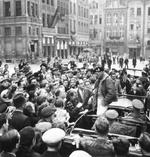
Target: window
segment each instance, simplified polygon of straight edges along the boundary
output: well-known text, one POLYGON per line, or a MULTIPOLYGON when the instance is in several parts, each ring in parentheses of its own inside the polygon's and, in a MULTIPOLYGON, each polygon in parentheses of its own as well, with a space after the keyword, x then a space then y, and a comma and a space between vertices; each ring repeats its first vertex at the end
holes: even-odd
POLYGON ((141 8, 137 8, 137 16, 141 16, 141 8))
POLYGON ((54 0, 51 0, 51 6, 54 6, 54 0))
POLYGON ((22 27, 16 27, 16 32, 15 30, 16 36, 18 36, 22 35, 22 27))
POLYGON ((29 32, 29 35, 31 35, 31 27, 29 27, 29 31, 28 29, 29 32))
POLYGON ((11 28, 10 27, 6 27, 4 31, 5 32, 5 36, 10 36, 11 34, 11 28))
POLYGON ((47 16, 47 25, 49 29, 51 25, 51 21, 49 13, 47 16))
POLYGON ((45 3, 45 0, 42 0, 43 3, 45 3))
POLYGON ((38 8, 38 4, 35 4, 35 12, 37 18, 39 15, 38 8))
POLYGON ((97 24, 98 20, 98 16, 96 15, 95 14, 94 23, 95 24, 97 24))
POLYGON ((45 20, 45 14, 42 14, 42 18, 43 26, 44 28, 45 26, 46 21, 45 23, 46 18, 45 20))
POLYGON ((132 30, 134 30, 134 25, 132 23, 130 26, 131 31, 132 30))
POLYGON ((134 8, 130 8, 130 16, 134 16, 134 8))
POLYGON ((39 35, 40 33, 39 32, 39 28, 36 28, 36 34, 39 35))
POLYGON ((148 16, 150 16, 150 7, 148 7, 148 16))
POLYGON ((21 1, 16 1, 16 16, 21 16, 22 14, 21 5, 21 1))
POLYGON ((102 18, 99 18, 99 24, 102 24, 102 18))
POLYGON ((28 16, 32 15, 31 14, 30 5, 30 1, 27 2, 27 6, 28 16))
POLYGON ((31 3, 31 13, 34 18, 35 16, 35 4, 33 3, 31 3))
POLYGON ((49 0, 47 0, 47 4, 50 4, 49 0))
POLYGON ((148 28, 147 31, 147 33, 150 33, 150 28, 148 28))
POLYGON ((10 2, 4 2, 4 16, 6 17, 11 16, 11 13, 10 2))
POLYGON ((150 40, 148 40, 147 42, 147 46, 148 44, 150 47, 150 40))

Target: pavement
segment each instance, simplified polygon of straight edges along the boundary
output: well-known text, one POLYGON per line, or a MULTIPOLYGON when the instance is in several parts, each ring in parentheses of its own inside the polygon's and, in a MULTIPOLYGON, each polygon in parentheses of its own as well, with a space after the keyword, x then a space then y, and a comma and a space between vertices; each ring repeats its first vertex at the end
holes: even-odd
MULTIPOLYGON (((144 70, 142 69, 144 68, 147 63, 148 65, 148 61, 139 62, 141 61, 137 60, 137 66, 134 68, 132 64, 132 60, 130 58, 129 63, 129 69, 133 69, 132 70, 128 70, 128 73, 132 75, 142 76, 141 75, 141 71, 136 71, 136 69, 140 70, 144 70)), ((40 70, 40 63, 36 63, 38 64, 30 64, 31 68, 33 72, 36 72, 40 70)), ((18 63, 15 64, 11 63, 7 63, 9 66, 10 76, 13 72, 14 74, 14 67, 18 65, 18 63)), ((113 63, 112 68, 114 68, 118 70, 120 70, 120 68, 118 64, 114 64, 113 63)), ((67 59, 62 60, 63 63, 67 63, 71 60, 67 59)), ((78 67, 82 67, 82 63, 78 63, 77 65, 78 67)), ((4 62, 2 66, 4 66, 5 63, 4 62)), ((106 67, 107 69, 107 64, 106 67)))

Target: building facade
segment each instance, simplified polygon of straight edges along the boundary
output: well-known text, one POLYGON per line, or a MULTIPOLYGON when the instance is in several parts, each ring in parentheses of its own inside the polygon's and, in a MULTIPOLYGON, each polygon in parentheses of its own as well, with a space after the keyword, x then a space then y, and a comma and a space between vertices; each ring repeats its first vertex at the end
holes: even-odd
POLYGON ((70 56, 75 55, 76 57, 80 55, 80 54, 83 50, 88 44, 89 40, 89 4, 89 0, 70 0, 69 18, 70 22, 69 23, 70 40, 69 44, 70 56))
POLYGON ((68 58, 69 54, 68 47, 70 38, 69 33, 69 0, 57 0, 57 7, 58 15, 57 13, 58 17, 56 27, 56 35, 55 39, 56 51, 56 56, 58 56, 58 57, 63 59, 68 58))
POLYGON ((105 26, 104 33, 104 41, 105 53, 109 54, 110 55, 122 55, 127 54, 127 8, 126 1, 120 0, 107 0, 106 3, 104 12, 105 16, 105 21, 104 28, 105 26))
POLYGON ((103 52, 103 47, 104 31, 104 12, 105 0, 92 0, 91 2, 90 0, 89 9, 89 15, 90 19, 89 28, 89 43, 90 47, 92 47, 97 54, 102 54, 103 52))
POLYGON ((54 19, 54 15, 56 14, 57 6, 57 1, 53 0, 42 0, 41 7, 42 26, 42 42, 43 40, 42 45, 43 49, 42 53, 43 51, 43 57, 47 57, 49 56, 51 58, 56 56, 55 49, 55 45, 56 29, 54 19))
POLYGON ((13 59, 27 58, 28 59, 34 59, 42 55, 41 53, 42 51, 42 40, 41 33, 42 29, 40 15, 39 11, 40 9, 40 1, 38 0, 28 0, 24 1, 20 0, 0 0, 0 55, 2 58, 13 59))
POLYGON ((127 46, 128 48, 129 56, 133 58, 134 57, 139 57, 141 55, 142 51, 143 44, 144 38, 144 31, 145 19, 144 15, 145 9, 143 4, 143 0, 130 0, 132 1, 128 1, 128 9, 127 32, 127 38, 128 42, 127 46))

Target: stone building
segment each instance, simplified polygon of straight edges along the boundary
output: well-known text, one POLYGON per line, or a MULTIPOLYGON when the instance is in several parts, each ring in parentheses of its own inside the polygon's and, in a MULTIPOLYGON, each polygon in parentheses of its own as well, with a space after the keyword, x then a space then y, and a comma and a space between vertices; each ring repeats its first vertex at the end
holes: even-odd
POLYGON ((10 0, 0 0, 0 54, 1 58, 11 59, 19 59, 21 58, 34 59, 41 56, 42 48, 42 38, 41 34, 42 28, 40 14, 40 0, 10 0))
POLYGON ((90 19, 89 28, 89 43, 90 47, 92 47, 97 54, 101 54, 103 53, 103 49, 104 33, 104 12, 105 0, 92 0, 91 2, 90 0, 89 9, 89 15, 90 19))
POLYGON ((69 27, 70 35, 70 40, 69 44, 70 56, 75 55, 76 57, 80 55, 84 48, 88 46, 89 38, 89 5, 89 0, 70 0, 69 19, 70 20, 69 24, 70 28, 69 27))
POLYGON ((125 55, 123 54, 127 53, 127 8, 126 1, 120 0, 106 0, 106 4, 104 12, 105 16, 104 33, 104 42, 105 52, 110 55, 125 55))

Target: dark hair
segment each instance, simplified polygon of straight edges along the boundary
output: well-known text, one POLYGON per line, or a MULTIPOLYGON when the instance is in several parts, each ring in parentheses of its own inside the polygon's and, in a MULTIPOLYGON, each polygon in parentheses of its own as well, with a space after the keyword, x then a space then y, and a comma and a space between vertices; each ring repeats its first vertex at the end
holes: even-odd
POLYGON ((95 123, 95 128, 97 133, 102 135, 106 135, 109 131, 109 124, 108 120, 104 117, 100 116, 100 118, 99 116, 95 123))
POLYGON ((55 96, 58 97, 59 96, 61 91, 58 89, 57 91, 56 89, 55 96))
POLYGON ((20 138, 19 135, 18 131, 14 129, 13 130, 9 130, 7 133, 3 134, 3 137, 2 135, 0 139, 1 147, 2 151, 7 152, 12 152, 12 150, 16 148, 16 144, 18 143, 20 138))
POLYGON ((14 96, 13 101, 15 107, 18 108, 23 107, 24 103, 25 105, 26 100, 22 93, 20 94, 18 94, 14 96))

